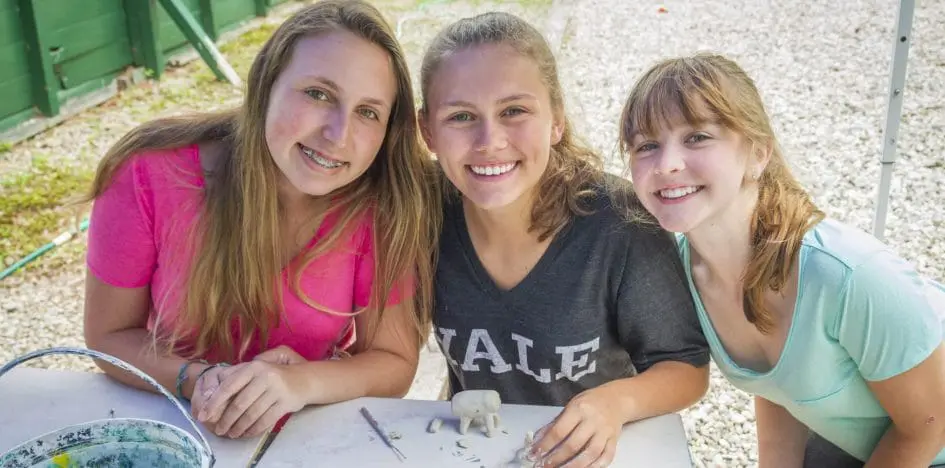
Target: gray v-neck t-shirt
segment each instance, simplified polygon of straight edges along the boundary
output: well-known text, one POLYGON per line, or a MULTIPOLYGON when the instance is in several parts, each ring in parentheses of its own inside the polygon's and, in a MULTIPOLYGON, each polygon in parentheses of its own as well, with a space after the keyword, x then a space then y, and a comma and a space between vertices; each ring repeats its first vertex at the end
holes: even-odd
POLYGON ((469 236, 461 202, 457 196, 446 200, 435 282, 434 331, 448 362, 451 394, 462 390, 490 388, 499 392, 504 403, 563 406, 580 392, 620 378, 631 377, 660 361, 679 361, 702 367, 709 362, 708 348, 697 317, 673 236, 655 226, 628 222, 614 209, 611 198, 604 189, 596 188, 597 196, 586 203, 594 213, 576 217, 556 235, 539 261, 521 282, 509 290, 499 289, 481 263, 469 236))

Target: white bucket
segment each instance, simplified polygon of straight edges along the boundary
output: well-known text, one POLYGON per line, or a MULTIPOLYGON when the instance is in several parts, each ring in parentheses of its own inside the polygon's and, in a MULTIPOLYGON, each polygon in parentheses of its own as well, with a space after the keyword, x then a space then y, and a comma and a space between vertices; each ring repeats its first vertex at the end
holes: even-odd
POLYGON ((129 364, 106 354, 82 348, 52 348, 32 352, 17 358, 0 368, 0 377, 18 364, 48 354, 73 354, 93 357, 135 374, 156 388, 181 411, 193 427, 200 440, 181 428, 159 421, 129 418, 110 418, 65 427, 24 442, 0 455, 0 468, 57 468, 118 467, 127 468, 150 467, 211 468, 215 462, 211 447, 194 420, 177 399, 151 377, 129 364))

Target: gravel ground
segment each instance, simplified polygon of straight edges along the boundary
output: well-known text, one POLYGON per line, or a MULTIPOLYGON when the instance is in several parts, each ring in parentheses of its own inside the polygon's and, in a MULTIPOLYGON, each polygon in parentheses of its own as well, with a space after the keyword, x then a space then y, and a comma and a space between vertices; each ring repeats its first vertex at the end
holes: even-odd
MULTIPOLYGON (((493 8, 520 13, 542 28, 559 50, 559 62, 572 116, 591 144, 610 157, 610 168, 617 173, 625 168, 614 152, 618 112, 633 80, 658 58, 704 50, 720 51, 737 60, 758 81, 785 151, 801 179, 829 215, 870 230, 879 175, 878 161, 897 1, 893 0, 850 0, 841 7, 835 2, 813 0, 800 7, 795 2, 682 0, 663 3, 619 0, 559 0, 549 7, 536 1, 496 5, 482 2, 426 3, 420 10, 398 17, 403 41, 416 72, 421 50, 438 27, 456 18, 493 8)), ((916 13, 904 101, 899 150, 886 233, 889 242, 924 273, 945 280, 945 119, 945 0, 928 0, 920 2, 916 13)), ((65 258, 67 265, 50 275, 20 274, 0 284, 0 363, 28 350, 55 345, 81 345, 82 255, 83 237, 51 255, 65 258)), ((696 466, 756 466, 753 411, 748 396, 727 384, 713 367, 712 387, 706 398, 683 414, 696 466)), ((145 113, 130 106, 149 97, 141 90, 128 105, 107 105, 89 112, 93 117, 69 122, 1 156, 0 169, 4 173, 28 167, 31 155, 39 150, 68 161, 82 145, 104 148, 145 113)), ((434 347, 425 350, 415 385, 408 398, 436 398, 444 366, 434 347)), ((44 359, 39 366, 90 370, 90 364, 76 358, 44 359)), ((159 87, 188 86, 188 78, 174 75, 159 87)), ((212 103, 229 102, 234 96, 220 89, 212 103)))

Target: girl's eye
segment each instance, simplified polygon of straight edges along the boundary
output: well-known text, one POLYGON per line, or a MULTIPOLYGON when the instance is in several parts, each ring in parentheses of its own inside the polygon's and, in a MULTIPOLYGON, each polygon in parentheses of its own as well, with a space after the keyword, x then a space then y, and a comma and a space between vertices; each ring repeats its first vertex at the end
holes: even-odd
POLYGON ((466 112, 461 112, 454 114, 447 119, 450 121, 461 122, 465 122, 472 121, 473 119, 472 115, 466 112))
POLYGON ((709 139, 709 136, 701 133, 696 133, 698 134, 694 134, 688 138, 687 143, 695 144, 709 139))
POLYGON ((379 118, 378 113, 371 109, 365 108, 366 109, 361 109, 358 111, 360 115, 366 118, 373 120, 379 120, 379 118))
POLYGON ((642 153, 654 150, 658 147, 655 143, 645 143, 641 145, 634 151, 637 153, 642 153))
POLYGON ((318 89, 310 89, 305 91, 305 93, 315 100, 324 101, 328 101, 328 95, 324 92, 318 89))
POLYGON ((523 109, 519 107, 511 107, 513 108, 506 109, 502 114, 503 116, 507 116, 512 117, 522 114, 526 113, 525 109, 523 109))

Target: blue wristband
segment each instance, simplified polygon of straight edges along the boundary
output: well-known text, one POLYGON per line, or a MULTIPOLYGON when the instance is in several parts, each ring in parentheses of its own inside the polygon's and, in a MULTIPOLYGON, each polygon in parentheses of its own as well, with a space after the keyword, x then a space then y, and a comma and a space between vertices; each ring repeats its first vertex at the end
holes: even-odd
POLYGON ((203 376, 203 375, 212 369, 218 367, 229 367, 230 365, 226 363, 218 363, 209 366, 204 369, 199 373, 198 374, 195 379, 195 385, 203 376))

